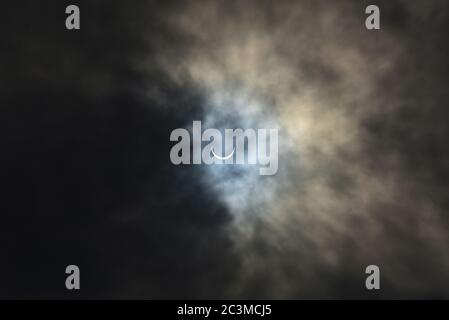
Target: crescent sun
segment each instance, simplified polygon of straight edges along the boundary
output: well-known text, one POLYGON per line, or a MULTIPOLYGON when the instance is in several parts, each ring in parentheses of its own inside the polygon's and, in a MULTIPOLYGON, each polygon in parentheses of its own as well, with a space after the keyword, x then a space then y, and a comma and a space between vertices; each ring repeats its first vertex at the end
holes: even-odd
POLYGON ((228 155, 224 157, 219 156, 214 152, 214 148, 212 148, 211 151, 214 157, 215 157, 220 160, 226 160, 232 157, 235 151, 235 148, 233 148, 232 152, 228 155))

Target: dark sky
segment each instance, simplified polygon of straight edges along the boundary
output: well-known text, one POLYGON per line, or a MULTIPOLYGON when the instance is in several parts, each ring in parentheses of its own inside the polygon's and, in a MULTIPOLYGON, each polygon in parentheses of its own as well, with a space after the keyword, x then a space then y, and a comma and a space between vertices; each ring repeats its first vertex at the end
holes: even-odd
POLYGON ((374 1, 381 8, 381 31, 367 31, 364 26, 366 1, 211 1, 206 4, 198 1, 17 1, 2 4, 2 42, 0 76, 1 183, 3 196, 0 205, 0 298, 449 298, 449 162, 448 59, 449 4, 445 1, 374 1), (236 124, 276 123, 280 130, 279 172, 273 177, 254 176, 252 170, 233 175, 211 166, 173 166, 169 160, 171 130, 191 126, 193 119, 216 123, 224 120, 236 124), (381 271, 381 291, 369 292, 364 287, 366 265, 377 264, 381 271), (65 267, 73 263, 81 268, 81 291, 68 291, 65 287, 65 267), (81 9, 81 30, 71 31, 65 29, 65 6, 76 3, 81 9))

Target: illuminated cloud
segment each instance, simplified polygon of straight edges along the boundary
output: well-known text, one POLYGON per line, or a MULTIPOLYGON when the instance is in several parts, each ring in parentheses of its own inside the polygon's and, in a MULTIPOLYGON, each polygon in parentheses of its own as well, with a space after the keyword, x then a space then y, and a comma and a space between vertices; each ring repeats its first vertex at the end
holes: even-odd
MULTIPOLYGON (((386 282, 394 288, 398 285, 417 292, 437 283, 416 275, 435 269, 442 273, 449 264, 449 252, 443 245, 449 241, 441 216, 445 214, 431 199, 420 195, 420 182, 410 180, 409 173, 402 168, 408 156, 391 147, 379 154, 369 145, 378 139, 367 128, 371 123, 400 114, 407 97, 401 92, 414 88, 413 79, 405 78, 399 74, 404 57, 411 54, 407 36, 393 31, 386 22, 380 33, 369 33, 363 27, 362 6, 350 3, 310 2, 277 2, 275 6, 263 7, 254 2, 238 1, 188 4, 170 17, 171 26, 190 41, 179 62, 173 64, 170 55, 161 58, 162 65, 174 81, 195 86, 206 98, 203 107, 205 119, 213 124, 223 120, 235 127, 254 127, 277 126, 282 133, 280 141, 279 172, 275 177, 261 177, 249 169, 243 169, 237 174, 231 169, 212 166, 203 171, 202 179, 234 216, 234 226, 230 230, 244 262, 240 291, 244 292, 253 278, 262 277, 273 284, 269 292, 274 297, 309 296, 314 290, 334 293, 336 283, 319 281, 320 274, 333 275, 340 271, 343 278, 350 272, 363 274, 363 266, 373 263, 380 265, 386 282), (440 259, 437 264, 406 267, 414 258, 408 246, 416 241, 422 244, 422 257, 427 260, 437 251, 440 259), (288 268, 293 268, 293 282, 288 268), (265 250, 257 250, 263 242, 265 250), (385 87, 387 81, 393 87, 385 87), (356 264, 358 269, 350 270, 356 264)), ((420 6, 403 4, 399 7, 414 18, 424 18, 420 6)), ((408 120, 399 118, 397 127, 408 120)), ((417 70, 415 76, 420 77, 424 71, 417 70)), ((432 5, 423 5, 429 13, 432 5)))
POLYGON ((78 298, 448 298, 449 262, 448 146, 448 2, 441 1, 376 0, 381 10, 381 31, 367 31, 364 26, 366 1, 251 1, 183 1, 102 2, 81 0, 81 29, 68 37, 63 22, 64 4, 15 1, 3 4, 5 30, 14 30, 2 38, 6 63, 0 74, 2 119, 2 182, 9 195, 1 200, 0 248, 7 258, 0 265, 0 273, 8 276, 0 287, 0 298, 72 298, 60 280, 67 262, 79 264, 84 278, 78 298), (173 165, 170 160, 170 133, 177 128, 190 128, 193 120, 201 120, 205 126, 223 128, 279 128, 279 170, 275 176, 259 176, 257 166, 173 165), (366 265, 380 266, 382 290, 370 293, 364 287, 366 265))

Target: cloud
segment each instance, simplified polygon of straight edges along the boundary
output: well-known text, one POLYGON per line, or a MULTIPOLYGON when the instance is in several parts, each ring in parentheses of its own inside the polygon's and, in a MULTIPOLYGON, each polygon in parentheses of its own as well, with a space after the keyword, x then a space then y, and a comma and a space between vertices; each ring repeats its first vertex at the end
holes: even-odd
POLYGON ((155 298, 358 298, 447 297, 448 263, 447 208, 447 97, 447 5, 437 1, 380 1, 382 31, 367 31, 364 27, 364 2, 294 1, 224 1, 176 3, 149 1, 132 6, 124 2, 103 3, 92 1, 80 3, 82 20, 80 33, 70 33, 58 28, 65 5, 45 4, 34 10, 11 4, 8 11, 21 11, 22 21, 6 21, 17 33, 17 37, 7 37, 9 90, 2 90, 2 141, 8 150, 2 158, 3 183, 10 195, 2 204, 1 247, 9 258, 0 267, 1 273, 9 277, 0 291, 0 297, 69 297, 60 280, 66 265, 79 263, 83 277, 82 297, 155 298), (279 127, 279 171, 275 177, 263 177, 247 165, 235 170, 213 166, 172 166, 169 159, 170 133, 175 128, 191 126, 193 120, 201 120, 209 126, 279 127), (381 292, 372 294, 364 288, 366 265, 377 264, 381 271, 381 292))
MULTIPOLYGON (((245 1, 187 5, 169 18, 172 27, 191 41, 178 63, 171 64, 171 57, 162 60, 168 74, 176 81, 196 86, 208 97, 203 107, 206 117, 221 115, 227 111, 238 114, 238 122, 255 124, 273 123, 283 131, 280 160, 280 173, 272 180, 249 173, 236 177, 224 172, 205 173, 207 182, 235 217, 234 239, 244 262, 244 270, 239 289, 245 296, 247 287, 264 279, 268 284, 262 291, 256 283, 258 293, 272 297, 305 297, 321 294, 333 296, 363 295, 363 286, 350 293, 341 292, 342 278, 359 284, 365 265, 379 264, 388 287, 386 296, 440 295, 444 290, 437 280, 426 275, 433 270, 447 278, 445 270, 449 262, 445 221, 444 186, 432 181, 422 181, 418 175, 432 175, 432 156, 419 154, 423 162, 419 173, 413 165, 408 168, 410 154, 402 151, 407 134, 422 140, 430 132, 437 137, 439 146, 447 125, 435 127, 419 121, 420 108, 440 108, 434 94, 446 94, 443 79, 433 79, 432 89, 426 89, 421 81, 437 70, 427 64, 426 57, 435 55, 438 62, 443 56, 431 51, 420 53, 411 42, 419 36, 419 29, 411 21, 431 19, 442 3, 415 5, 399 2, 382 8, 383 30, 377 33, 363 29, 363 5, 351 3, 307 2, 277 2, 275 6, 245 1), (235 107, 230 103, 216 103, 217 96, 244 102, 249 107, 235 107), (392 27, 392 20, 399 14, 403 15, 405 24, 392 27), (429 185, 439 189, 435 195, 424 194, 429 185), (409 267, 417 258, 429 261, 419 266, 409 267), (410 248, 410 243, 419 243, 419 253, 410 248), (318 280, 323 272, 331 278, 325 282, 318 280), (427 65, 417 69, 412 67, 423 63, 427 65), (408 112, 416 113, 416 117, 407 117, 408 112), (402 136, 395 131, 409 131, 402 136)), ((439 12, 437 20, 425 33, 441 28, 442 18, 439 12)), ((436 45, 421 37, 421 46, 436 45)), ((447 152, 443 150, 438 159, 447 159, 447 152)))

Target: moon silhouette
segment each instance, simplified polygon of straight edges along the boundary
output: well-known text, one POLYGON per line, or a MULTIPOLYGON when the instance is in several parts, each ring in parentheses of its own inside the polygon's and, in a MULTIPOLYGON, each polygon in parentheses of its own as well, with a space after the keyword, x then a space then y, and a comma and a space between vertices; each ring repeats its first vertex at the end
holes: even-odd
POLYGON ((224 157, 219 156, 214 152, 214 148, 212 148, 211 151, 214 157, 215 157, 220 160, 226 160, 232 157, 235 151, 235 148, 233 148, 232 152, 228 155, 224 157))

